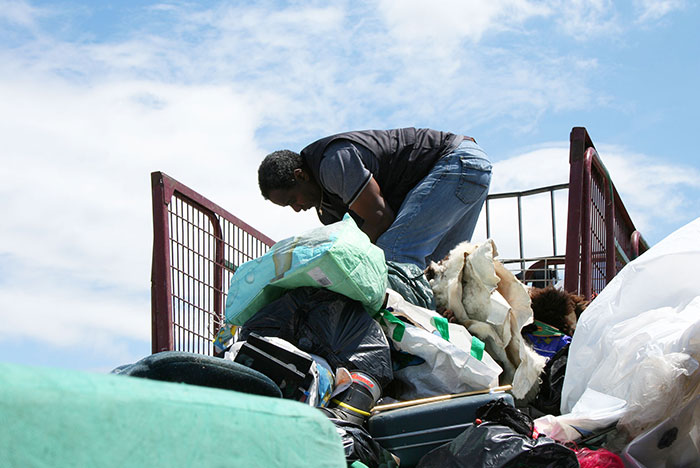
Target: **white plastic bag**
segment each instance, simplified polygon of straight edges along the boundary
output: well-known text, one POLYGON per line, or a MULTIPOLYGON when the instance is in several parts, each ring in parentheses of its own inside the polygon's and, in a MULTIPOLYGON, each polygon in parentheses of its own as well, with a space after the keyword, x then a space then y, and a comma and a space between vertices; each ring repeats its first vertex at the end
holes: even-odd
POLYGON ((700 379, 698 364, 700 357, 700 284, 696 267, 700 264, 700 217, 665 239, 625 267, 591 303, 580 318, 571 344, 562 394, 562 419, 575 408, 581 414, 603 410, 597 405, 586 405, 581 397, 591 390, 625 401, 628 405, 620 417, 640 427, 627 427, 632 437, 672 412, 675 407, 688 401, 697 390, 700 379))
POLYGON ((404 384, 405 392, 396 396, 402 399, 412 399, 445 394, 451 394, 490 388, 498 385, 498 375, 503 371, 487 352, 483 352, 480 360, 471 354, 472 337, 464 327, 455 323, 449 324, 449 341, 443 338, 435 326, 435 318, 443 318, 435 312, 416 306, 405 301, 395 292, 388 290, 389 296, 388 304, 397 314, 411 317, 418 326, 390 320, 388 315, 378 319, 387 336, 392 342, 395 348, 425 360, 421 364, 407 366, 394 372, 394 377, 404 384))
POLYGON ((433 334, 438 334, 459 348, 470 352, 471 348, 474 343, 474 338, 463 325, 455 323, 449 323, 446 319, 436 312, 413 304, 407 301, 397 292, 391 289, 387 289, 386 308, 392 311, 392 314, 411 324, 429 332, 433 334))

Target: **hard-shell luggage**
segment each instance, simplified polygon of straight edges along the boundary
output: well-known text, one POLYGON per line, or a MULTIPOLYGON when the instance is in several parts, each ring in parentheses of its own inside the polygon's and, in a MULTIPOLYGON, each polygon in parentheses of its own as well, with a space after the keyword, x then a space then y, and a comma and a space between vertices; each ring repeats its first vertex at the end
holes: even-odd
POLYGON ((466 429, 467 425, 474 422, 476 409, 489 402, 503 397, 509 405, 514 405, 513 397, 506 393, 488 393, 460 397, 408 407, 389 410, 372 415, 368 420, 368 430, 371 436, 385 448, 400 458, 402 467, 411 467, 416 465, 422 456, 437 447, 453 440, 466 429))

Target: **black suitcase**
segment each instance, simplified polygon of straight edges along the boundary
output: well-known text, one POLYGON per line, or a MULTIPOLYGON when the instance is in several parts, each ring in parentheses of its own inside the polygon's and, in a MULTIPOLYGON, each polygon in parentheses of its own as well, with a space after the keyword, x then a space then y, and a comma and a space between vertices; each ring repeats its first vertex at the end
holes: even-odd
POLYGON ((368 432, 380 445, 400 458, 402 467, 414 467, 423 455, 437 447, 451 441, 466 429, 467 425, 474 422, 476 409, 493 400, 504 398, 509 405, 514 405, 513 397, 507 393, 488 393, 454 398, 448 400, 422 404, 415 406, 389 410, 372 415, 367 422, 368 432))

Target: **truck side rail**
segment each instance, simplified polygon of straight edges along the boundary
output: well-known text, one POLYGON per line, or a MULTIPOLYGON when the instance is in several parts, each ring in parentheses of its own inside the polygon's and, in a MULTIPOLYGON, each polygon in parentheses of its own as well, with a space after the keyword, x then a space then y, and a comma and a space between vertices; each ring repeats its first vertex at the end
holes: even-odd
POLYGON ((567 291, 579 294, 590 299, 599 293, 624 265, 648 249, 648 245, 641 235, 636 229, 608 173, 585 128, 575 126, 570 133, 570 170, 565 279, 564 287, 567 291))
MULTIPOLYGON (((485 204, 486 235, 490 239, 493 235, 491 226, 492 204, 498 200, 514 200, 517 205, 517 226, 515 221, 508 223, 509 231, 517 231, 519 257, 499 259, 529 285, 540 287, 556 283, 564 275, 564 289, 590 299, 599 293, 623 266, 648 249, 648 245, 634 225, 612 181, 585 128, 573 127, 570 137, 570 164, 569 183, 560 184, 523 191, 489 194, 485 204), (533 255, 532 249, 526 247, 524 240, 523 205, 527 199, 543 196, 548 193, 549 217, 551 224, 551 250, 540 250, 533 255), (559 250, 555 201, 557 193, 568 190, 567 200, 566 245, 563 255, 559 250)), ((546 213, 541 212, 539 223, 545 222, 546 213)), ((497 233, 493 238, 500 244, 499 236, 504 233, 497 233)))
POLYGON ((185 351, 209 355, 213 354, 212 338, 223 324, 226 292, 231 275, 239 265, 263 254, 273 245, 274 241, 242 221, 235 216, 183 184, 161 172, 153 172, 151 176, 154 232, 151 284, 152 320, 152 353, 169 350, 185 351))

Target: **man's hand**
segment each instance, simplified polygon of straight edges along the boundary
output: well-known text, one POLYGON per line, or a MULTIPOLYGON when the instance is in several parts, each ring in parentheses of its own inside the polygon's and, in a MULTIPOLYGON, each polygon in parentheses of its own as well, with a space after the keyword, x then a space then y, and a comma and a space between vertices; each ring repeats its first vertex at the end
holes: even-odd
POLYGON ((390 227, 394 220, 395 216, 394 212, 384 199, 381 193, 380 188, 375 179, 371 177, 369 182, 349 208, 364 220, 361 230, 368 235, 372 243, 375 243, 379 236, 385 232, 390 227))

